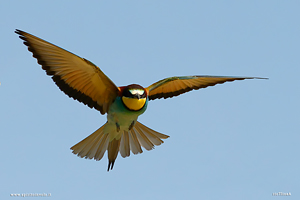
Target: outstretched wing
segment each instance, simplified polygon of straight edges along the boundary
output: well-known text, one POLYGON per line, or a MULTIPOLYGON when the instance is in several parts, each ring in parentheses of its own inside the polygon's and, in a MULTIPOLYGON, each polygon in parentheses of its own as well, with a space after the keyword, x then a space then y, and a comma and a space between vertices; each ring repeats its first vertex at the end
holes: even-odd
POLYGON ((149 100, 164 98, 164 99, 174 97, 189 91, 193 90, 197 90, 201 88, 205 88, 209 86, 213 86, 217 84, 221 84, 225 82, 236 81, 234 80, 255 79, 263 79, 265 78, 253 77, 241 77, 219 76, 181 76, 179 77, 174 77, 166 78, 155 83, 146 88, 148 90, 148 94, 149 100))
POLYGON ((20 30, 16 30, 15 33, 19 34, 25 45, 28 46, 28 50, 33 53, 33 57, 35 57, 44 70, 50 75, 58 87, 66 94, 74 99, 100 111, 103 114, 107 113, 109 107, 118 94, 119 88, 95 65, 89 61, 48 42, 20 30))

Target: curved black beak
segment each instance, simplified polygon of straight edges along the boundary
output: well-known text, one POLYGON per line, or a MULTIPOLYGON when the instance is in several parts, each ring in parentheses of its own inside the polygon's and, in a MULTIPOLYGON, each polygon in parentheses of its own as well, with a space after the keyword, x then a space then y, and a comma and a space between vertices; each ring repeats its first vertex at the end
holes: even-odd
POLYGON ((141 95, 139 94, 135 94, 135 96, 137 99, 141 99, 141 95))

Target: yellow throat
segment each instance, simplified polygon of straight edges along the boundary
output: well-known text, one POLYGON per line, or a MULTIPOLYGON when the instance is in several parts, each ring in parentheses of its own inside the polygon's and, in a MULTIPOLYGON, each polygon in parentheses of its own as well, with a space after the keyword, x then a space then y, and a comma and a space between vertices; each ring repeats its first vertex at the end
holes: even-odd
POLYGON ((142 109, 145 104, 146 100, 146 98, 137 99, 135 98, 129 98, 124 96, 123 95, 122 100, 126 107, 130 109, 131 110, 137 111, 141 109, 142 109))

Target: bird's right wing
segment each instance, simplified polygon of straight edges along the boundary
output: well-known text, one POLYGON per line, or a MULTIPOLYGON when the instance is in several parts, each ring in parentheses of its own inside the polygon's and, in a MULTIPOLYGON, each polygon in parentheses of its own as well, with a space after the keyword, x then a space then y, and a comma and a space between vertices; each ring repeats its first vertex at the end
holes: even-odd
POLYGON ((20 37, 24 42, 28 49, 38 61, 38 62, 47 73, 47 75, 50 75, 58 87, 66 94, 74 99, 100 111, 103 114, 107 113, 110 105, 118 95, 119 89, 98 67, 91 62, 57 46, 52 44, 32 35, 20 30, 14 31, 21 36, 20 37))

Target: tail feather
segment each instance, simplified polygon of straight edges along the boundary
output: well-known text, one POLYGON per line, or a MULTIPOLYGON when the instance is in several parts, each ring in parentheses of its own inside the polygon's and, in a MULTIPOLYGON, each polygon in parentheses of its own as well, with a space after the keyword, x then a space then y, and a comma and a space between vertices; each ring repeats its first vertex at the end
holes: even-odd
POLYGON ((123 158, 130 156, 130 148, 129 139, 129 135, 127 131, 123 131, 122 138, 121 136, 120 149, 120 153, 123 158))
MULTIPOLYGON (((98 144, 98 146, 97 151, 94 157, 96 161, 100 161, 98 160, 102 159, 103 156, 105 152, 108 147, 109 143, 109 139, 108 134, 104 134, 104 136, 101 142, 96 145, 96 148, 98 144)), ((91 158, 93 158, 92 156, 91 158)))
POLYGON ((160 139, 166 139, 170 136, 162 134, 151 129, 138 122, 137 121, 134 127, 139 131, 137 132, 144 134, 154 145, 158 146, 164 142, 160 139))
MULTIPOLYGON (((89 143, 93 145, 87 146, 88 145, 87 143, 86 148, 81 151, 80 154, 85 155, 85 158, 87 158, 91 159, 95 157, 96 157, 98 161, 99 160, 103 157, 103 153, 99 159, 100 154, 99 156, 96 156, 96 154, 98 150, 98 148, 100 144, 105 142, 106 140, 107 142, 107 138, 108 134, 101 134, 89 143)), ((101 146, 103 146, 102 144, 101 146)), ((108 142, 107 143, 108 145, 108 142)))
POLYGON ((136 154, 144 152, 142 151, 141 146, 138 140, 135 132, 133 131, 135 130, 130 130, 129 133, 129 138, 130 148, 133 154, 136 154))
POLYGON ((109 144, 108 147, 108 161, 109 159, 108 170, 106 171, 112 170, 119 151, 120 141, 120 140, 113 139, 109 144))
POLYGON ((83 140, 70 148, 73 150, 72 153, 77 154, 79 157, 92 159, 93 157, 96 161, 101 160, 106 150, 108 151, 108 158, 109 162, 108 167, 108 171, 113 168, 116 159, 119 152, 123 158, 130 156, 130 151, 134 154, 143 153, 141 146, 148 150, 153 150, 155 145, 157 146, 163 143, 163 139, 167 139, 169 136, 159 133, 149 128, 138 122, 136 122, 132 129, 128 131, 121 130, 121 134, 116 134, 119 136, 113 139, 109 138, 117 133, 114 131, 108 133, 104 132, 105 126, 108 124, 106 123, 92 134, 83 140))
POLYGON ((140 134, 136 134, 139 141, 144 148, 149 151, 150 150, 154 149, 154 145, 145 135, 139 128, 133 127, 133 129, 134 131, 139 133, 140 134))
POLYGON ((103 131, 105 125, 104 125, 101 127, 92 134, 83 140, 72 147, 70 148, 74 151, 71 153, 78 154, 79 157, 84 158, 82 157, 89 158, 94 158, 88 155, 93 151, 93 148, 97 148, 98 146, 95 145, 99 142, 100 142, 103 137, 104 136, 103 131))

